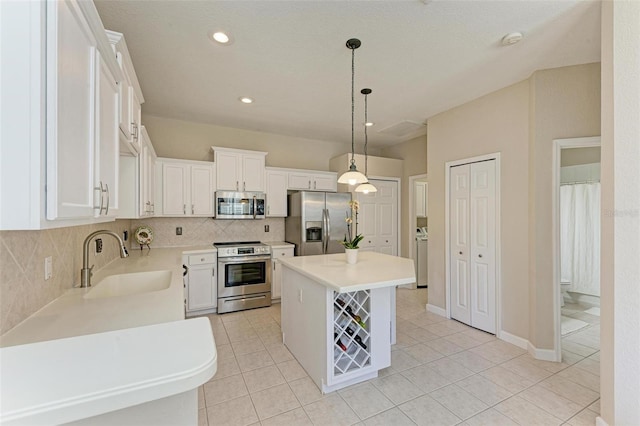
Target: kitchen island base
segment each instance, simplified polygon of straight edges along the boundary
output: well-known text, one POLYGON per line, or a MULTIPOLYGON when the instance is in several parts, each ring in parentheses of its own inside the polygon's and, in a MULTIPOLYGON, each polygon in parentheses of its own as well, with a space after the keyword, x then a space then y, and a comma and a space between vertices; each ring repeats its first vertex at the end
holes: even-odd
POLYGON ((391 321, 390 308, 390 297, 394 287, 375 288, 350 292, 338 292, 286 266, 283 270, 282 308, 282 320, 283 342, 324 394, 376 377, 379 370, 390 366, 391 357, 390 342, 391 321))

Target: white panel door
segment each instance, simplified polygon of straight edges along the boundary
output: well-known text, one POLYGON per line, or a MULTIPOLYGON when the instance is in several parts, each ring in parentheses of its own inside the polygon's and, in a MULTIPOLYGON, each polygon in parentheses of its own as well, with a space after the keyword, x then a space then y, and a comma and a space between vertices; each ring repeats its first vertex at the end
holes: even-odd
MULTIPOLYGON (((98 157, 97 161, 99 181, 103 183, 106 192, 103 196, 105 205, 104 215, 111 217, 117 217, 119 209, 119 145, 118 110, 119 106, 118 87, 115 79, 101 56, 98 64, 99 74, 97 93, 97 135, 98 157)), ((96 210, 94 215, 99 216, 102 212, 96 210)))
POLYGON ((180 216, 186 215, 187 211, 187 193, 188 187, 187 183, 189 167, 184 165, 163 163, 162 177, 163 215, 180 216))
POLYGON ((188 286, 188 290, 187 307, 189 311, 208 309, 216 307, 217 303, 216 294, 216 288, 215 271, 213 267, 200 269, 192 268, 189 269, 187 286, 188 286))
POLYGON ((200 215, 213 216, 214 212, 213 200, 214 195, 213 180, 213 168, 208 166, 191 166, 191 184, 190 186, 191 200, 190 210, 187 211, 187 215, 200 215))
POLYGON ((469 270, 469 203, 470 189, 469 185, 470 177, 470 164, 450 168, 450 288, 451 317, 466 324, 471 324, 471 312, 469 270))
POLYGON ((487 161, 472 164, 470 174, 470 269, 471 295, 471 326, 496 334, 496 297, 495 292, 496 270, 496 243, 495 238, 496 224, 495 199, 496 193, 495 180, 495 161, 487 161))
POLYGON ((258 155, 242 154, 242 174, 241 191, 254 191, 265 192, 265 187, 264 173, 265 171, 265 156, 261 154, 258 155))
POLYGON ((361 244, 361 249, 365 251, 374 251, 395 256, 398 255, 398 230, 399 224, 397 215, 398 203, 398 182, 394 181, 376 180, 369 180, 378 190, 377 192, 365 194, 361 193, 357 193, 357 198, 360 204, 360 220, 361 228, 358 229, 365 237, 361 244))
POLYGON ((46 198, 47 206, 46 217, 50 219, 92 218, 99 203, 99 192, 94 189, 97 185, 95 169, 95 110, 96 64, 96 42, 76 3, 65 1, 47 2, 47 5, 47 138, 46 167, 47 179, 46 198))

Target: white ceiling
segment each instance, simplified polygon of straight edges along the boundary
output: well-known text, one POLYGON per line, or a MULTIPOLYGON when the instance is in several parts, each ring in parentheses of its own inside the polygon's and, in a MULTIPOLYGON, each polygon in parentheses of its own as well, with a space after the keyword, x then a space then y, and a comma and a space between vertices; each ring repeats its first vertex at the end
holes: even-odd
POLYGON ((424 127, 400 137, 383 134, 379 131, 407 120, 421 124, 429 117, 483 95, 527 78, 535 70, 600 61, 600 3, 593 1, 556 0, 390 1, 205 1, 180 0, 128 1, 97 0, 96 5, 106 28, 124 33, 145 98, 143 109, 146 114, 320 140, 350 142, 350 108, 351 52, 345 45, 347 38, 360 38, 362 45, 356 52, 356 138, 362 141, 364 114, 362 88, 369 87, 374 91, 369 97, 369 119, 377 124, 369 132, 369 142, 375 146, 392 145, 425 133, 424 127), (223 47, 207 38, 209 31, 221 29, 229 32, 235 41, 223 47), (500 44, 501 37, 512 31, 520 31, 526 36, 521 43, 505 47, 500 44), (245 105, 237 100, 241 95, 255 98, 255 104, 245 105))

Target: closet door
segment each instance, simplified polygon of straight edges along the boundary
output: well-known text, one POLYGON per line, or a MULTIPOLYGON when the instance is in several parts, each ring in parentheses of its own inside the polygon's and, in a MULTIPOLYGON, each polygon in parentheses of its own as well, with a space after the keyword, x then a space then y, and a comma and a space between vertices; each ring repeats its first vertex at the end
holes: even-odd
POLYGON ((495 161, 491 160, 458 166, 450 168, 450 277, 451 311, 452 318, 479 329, 492 333, 496 333, 496 225, 496 178, 495 161))
POLYGON ((470 252, 471 326, 496 334, 496 296, 495 292, 496 272, 496 243, 495 239, 496 227, 495 197, 496 197, 495 160, 470 164, 470 252))
POLYGON ((450 168, 450 283, 451 305, 451 317, 466 324, 471 324, 469 265, 470 253, 469 233, 470 213, 469 203, 470 193, 470 164, 450 168))

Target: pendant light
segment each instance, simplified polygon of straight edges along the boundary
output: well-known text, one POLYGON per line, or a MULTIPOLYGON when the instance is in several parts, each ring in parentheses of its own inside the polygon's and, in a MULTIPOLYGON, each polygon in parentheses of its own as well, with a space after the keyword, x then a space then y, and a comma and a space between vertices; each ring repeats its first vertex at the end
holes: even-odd
POLYGON ((365 123, 364 127, 365 141, 364 145, 365 165, 365 172, 364 174, 367 181, 363 183, 356 187, 355 192, 367 194, 373 192, 377 192, 377 188, 375 186, 368 182, 368 157, 367 153, 368 137, 367 131, 368 125, 368 104, 367 100, 368 95, 372 93, 372 89, 366 88, 361 90, 361 92, 365 98, 365 123))
POLYGON ((361 44, 360 40, 356 39, 348 39, 346 45, 352 52, 351 81, 351 158, 349 170, 341 175, 338 180, 338 183, 353 185, 363 183, 367 181, 365 175, 358 171, 355 164, 355 148, 354 125, 354 91, 355 69, 355 49, 359 48, 361 44))

